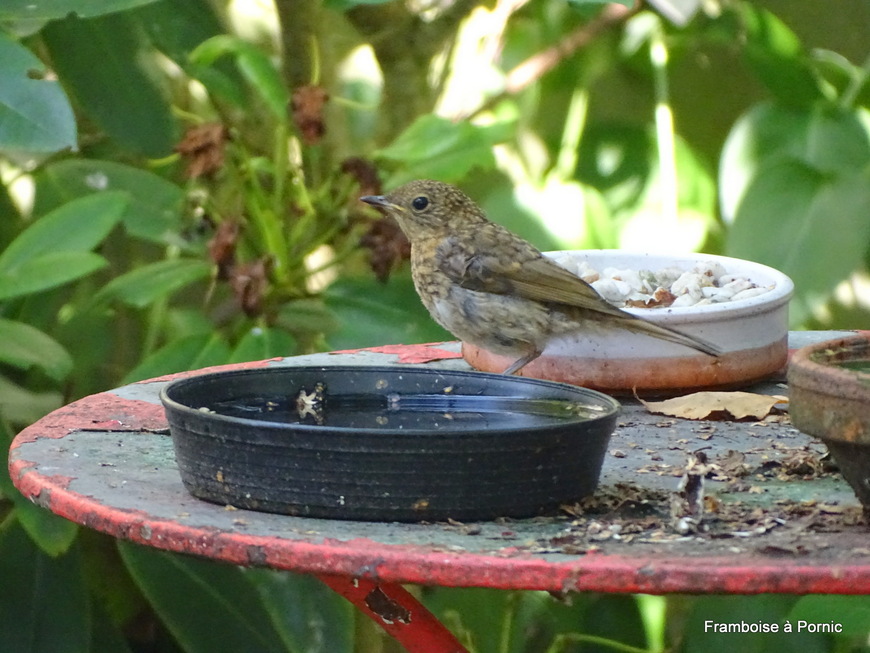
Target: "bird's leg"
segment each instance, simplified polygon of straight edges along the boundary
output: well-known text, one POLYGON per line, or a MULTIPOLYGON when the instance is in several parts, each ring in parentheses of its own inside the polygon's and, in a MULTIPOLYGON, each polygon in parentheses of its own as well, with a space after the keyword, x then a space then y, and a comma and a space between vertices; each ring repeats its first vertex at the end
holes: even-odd
POLYGON ((510 375, 515 374, 520 371, 523 367, 537 358, 543 353, 535 349, 524 356, 518 359, 504 370, 503 375, 510 375))

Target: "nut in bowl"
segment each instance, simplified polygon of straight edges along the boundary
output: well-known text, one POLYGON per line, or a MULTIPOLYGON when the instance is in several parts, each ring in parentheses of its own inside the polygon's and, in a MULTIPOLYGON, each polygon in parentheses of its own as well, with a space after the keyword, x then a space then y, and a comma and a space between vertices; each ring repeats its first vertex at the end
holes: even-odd
MULTIPOLYGON (((552 340, 542 355, 521 369, 521 375, 576 384, 613 393, 671 393, 702 388, 736 387, 760 380, 783 368, 787 360, 788 304, 794 285, 786 275, 770 267, 741 259, 703 254, 665 255, 614 250, 578 250, 546 253, 558 263, 590 282, 605 298, 634 315, 714 344, 722 353, 716 358, 677 344, 626 331, 582 333, 552 340)), ((468 343, 463 343, 463 356, 476 369, 491 372, 502 371, 513 361, 468 343)))

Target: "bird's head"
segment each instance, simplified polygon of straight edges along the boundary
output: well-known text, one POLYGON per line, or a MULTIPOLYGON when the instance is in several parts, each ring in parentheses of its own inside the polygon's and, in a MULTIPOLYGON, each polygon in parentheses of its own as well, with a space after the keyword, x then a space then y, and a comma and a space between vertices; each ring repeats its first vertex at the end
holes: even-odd
POLYGON ((383 196, 363 196, 361 200, 384 211, 388 215, 395 219, 405 234, 412 243, 418 239, 445 234, 468 224, 487 222, 483 212, 470 198, 457 188, 446 183, 430 180, 416 180, 408 183, 383 196))

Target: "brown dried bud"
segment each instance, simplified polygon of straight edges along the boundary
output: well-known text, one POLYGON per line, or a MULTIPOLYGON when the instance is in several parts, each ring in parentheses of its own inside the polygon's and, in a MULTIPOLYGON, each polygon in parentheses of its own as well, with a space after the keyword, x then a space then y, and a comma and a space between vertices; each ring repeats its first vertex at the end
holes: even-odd
POLYGON ((263 298, 268 285, 268 274, 270 265, 267 259, 259 259, 255 261, 241 264, 232 267, 229 274, 229 283, 243 312, 250 317, 259 315, 262 311, 263 298))
POLYGON ((241 224, 235 220, 225 220, 218 225, 216 232, 208 244, 209 257, 218 267, 217 279, 224 280, 229 279, 231 269, 235 262, 235 254, 241 228, 241 224))
POLYGON ((291 106, 293 120, 300 132, 304 145, 314 145, 320 142, 325 132, 325 123, 323 115, 324 106, 330 95, 322 87, 311 85, 297 87, 292 94, 291 106))
POLYGON ((347 157, 341 164, 341 172, 349 175, 355 179, 359 187, 359 195, 362 196, 382 194, 382 186, 375 164, 369 160, 361 157, 347 157))
POLYGON ((227 129, 220 123, 207 123, 189 128, 180 143, 175 147, 175 150, 189 161, 185 172, 186 177, 193 178, 212 175, 223 167, 225 155, 225 145, 229 137, 227 129))
POLYGON ((360 244, 370 250, 369 261, 371 267, 377 278, 383 282, 387 281, 392 270, 403 260, 410 258, 410 243, 395 221, 391 218, 382 218, 373 222, 368 231, 361 237, 360 244))

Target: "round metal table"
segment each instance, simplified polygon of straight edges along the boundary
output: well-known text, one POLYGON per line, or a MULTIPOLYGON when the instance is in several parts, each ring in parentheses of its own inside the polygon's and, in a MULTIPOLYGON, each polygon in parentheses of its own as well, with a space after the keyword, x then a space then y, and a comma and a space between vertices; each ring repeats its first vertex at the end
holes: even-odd
MULTIPOLYGON (((825 447, 780 419, 756 422, 690 421, 649 414, 636 400, 626 400, 606 458, 599 489, 591 503, 540 518, 479 523, 398 524, 326 520, 227 509, 192 498, 182 486, 158 393, 167 382, 202 370, 140 382, 81 399, 46 416, 14 438, 8 463, 13 482, 25 496, 55 513, 90 528, 148 546, 242 565, 263 566, 315 575, 375 620, 410 651, 463 651, 461 644, 400 584, 546 590, 558 592, 689 593, 870 593, 870 550, 856 497, 837 474, 823 472, 819 462, 825 447), (667 521, 667 505, 693 452, 702 449, 717 467, 708 475, 709 517, 701 532, 680 534, 667 521)), ((374 364, 431 365, 467 370, 455 342, 430 345, 401 345, 246 363, 227 367, 374 364)), ((843 333, 791 333, 791 348, 843 333)), ((782 379, 774 379, 752 390, 780 394, 787 392, 782 379)))

